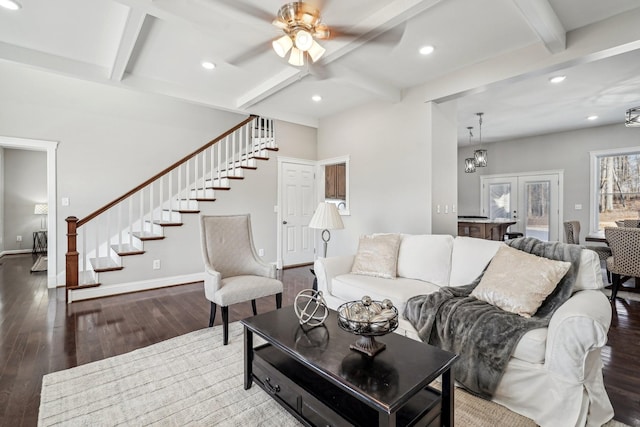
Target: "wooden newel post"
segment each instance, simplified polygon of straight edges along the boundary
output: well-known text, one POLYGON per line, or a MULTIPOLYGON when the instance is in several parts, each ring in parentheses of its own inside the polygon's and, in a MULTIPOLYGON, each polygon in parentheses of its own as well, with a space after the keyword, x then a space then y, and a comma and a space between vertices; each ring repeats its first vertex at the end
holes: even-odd
POLYGON ((69 288, 78 286, 79 266, 78 262, 77 241, 77 226, 78 218, 73 216, 66 218, 67 226, 67 241, 66 264, 66 302, 68 302, 68 298, 69 288))

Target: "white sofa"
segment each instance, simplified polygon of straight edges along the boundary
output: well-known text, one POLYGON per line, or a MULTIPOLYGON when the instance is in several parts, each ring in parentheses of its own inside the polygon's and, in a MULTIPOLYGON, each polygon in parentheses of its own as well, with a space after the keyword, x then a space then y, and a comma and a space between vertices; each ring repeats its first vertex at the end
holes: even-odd
MULTIPOLYGON (((605 345, 611 320, 611 308, 607 298, 602 291, 603 285, 599 258, 595 252, 583 248, 573 295, 553 314, 548 328, 535 329, 525 334, 518 344, 492 400, 516 412, 532 419, 541 426, 600 426, 613 417, 613 410, 604 387, 602 373, 601 348, 605 345)), ((329 307, 335 309, 344 302, 359 299, 364 295, 369 295, 375 300, 390 299, 402 314, 409 297, 435 292, 442 286, 457 286, 471 283, 483 270, 503 242, 464 237, 454 237, 447 235, 402 235, 397 262, 397 279, 387 279, 350 273, 355 255, 317 259, 314 266, 318 284, 329 307)), ((419 340, 417 333, 410 323, 401 316, 397 333, 419 340)))

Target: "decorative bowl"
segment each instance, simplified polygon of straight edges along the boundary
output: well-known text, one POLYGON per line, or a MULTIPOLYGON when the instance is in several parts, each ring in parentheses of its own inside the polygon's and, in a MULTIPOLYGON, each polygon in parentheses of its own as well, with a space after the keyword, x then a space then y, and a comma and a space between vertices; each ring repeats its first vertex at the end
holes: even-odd
POLYGON ((394 331, 398 325, 398 312, 390 300, 374 301, 369 296, 364 296, 360 301, 351 301, 343 304, 338 307, 338 324, 343 330, 361 336, 356 342, 350 345, 350 348, 368 355, 372 357, 386 347, 385 343, 376 342, 374 337, 384 335, 394 331))

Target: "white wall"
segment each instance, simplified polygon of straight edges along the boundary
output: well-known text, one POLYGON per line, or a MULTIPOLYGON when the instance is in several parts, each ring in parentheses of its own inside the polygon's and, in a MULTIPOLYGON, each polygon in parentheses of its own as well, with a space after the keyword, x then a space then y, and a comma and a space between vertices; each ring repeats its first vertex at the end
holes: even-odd
POLYGON ((564 170, 564 216, 563 220, 580 220, 583 232, 582 240, 589 227, 590 177, 589 151, 606 149, 640 146, 640 130, 636 128, 626 128, 621 120, 620 124, 611 125, 574 131, 543 135, 510 141, 488 144, 488 166, 473 174, 465 174, 463 164, 464 160, 474 149, 464 146, 458 152, 458 201, 460 214, 479 215, 480 209, 480 176, 484 175, 549 170, 564 170), (575 210, 575 204, 582 204, 583 210, 575 210))
POLYGON ((453 166, 457 159, 457 105, 455 101, 443 105, 439 105, 431 102, 427 104, 429 109, 429 137, 431 141, 433 161, 431 165, 432 177, 432 204, 431 208, 432 220, 432 233, 457 235, 457 215, 456 211, 457 197, 457 170, 453 166))
POLYGON ((5 169, 4 162, 4 148, 0 146, 0 253, 4 251, 4 209, 5 205, 4 198, 5 182, 4 173, 5 169))
POLYGON ((342 217, 346 229, 333 231, 329 249, 331 255, 354 253, 357 248, 359 236, 366 233, 383 232, 431 233, 431 193, 432 179, 431 170, 432 158, 429 134, 428 107, 419 96, 412 93, 401 102, 394 104, 380 102, 364 105, 321 120, 318 132, 318 160, 350 155, 350 216, 342 217))
POLYGON ((34 214, 35 203, 47 203, 47 193, 46 152, 26 150, 4 149, 4 182, 11 183, 5 187, 3 201, 4 206, 3 219, 5 250, 21 250, 33 248, 33 242, 32 233, 41 229, 42 216, 34 214), (18 235, 22 237, 22 242, 15 241, 18 235))
MULTIPOLYGON (((30 69, 16 67, 7 63, 0 63, 0 135, 34 139, 60 141, 57 152, 58 236, 58 271, 63 271, 66 248, 66 216, 81 218, 113 200, 241 121, 245 116, 186 103, 166 97, 141 93, 67 78, 30 69), (70 198, 70 206, 64 207, 59 203, 62 197, 70 198)), ((251 211, 257 246, 265 247, 267 261, 275 261, 275 217, 273 207, 276 203, 276 163, 275 159, 261 165, 259 171, 248 171, 248 178, 235 187, 245 188, 220 197, 216 207, 231 198, 234 205, 225 209, 251 211)), ((277 130, 281 147, 280 156, 315 158, 316 133, 314 129, 279 122, 277 130)), ((156 274, 171 274, 176 269, 192 268, 196 260, 201 263, 198 245, 197 258, 193 250, 181 251, 156 274)), ((193 245, 193 239, 183 244, 193 245)))

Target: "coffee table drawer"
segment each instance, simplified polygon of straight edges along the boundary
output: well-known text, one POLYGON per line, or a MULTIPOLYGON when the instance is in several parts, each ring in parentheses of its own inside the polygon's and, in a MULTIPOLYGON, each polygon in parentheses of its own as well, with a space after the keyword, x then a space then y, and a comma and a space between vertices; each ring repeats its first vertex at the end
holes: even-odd
POLYGON ((337 426, 352 425, 344 423, 346 421, 331 409, 284 375, 275 367, 258 356, 253 359, 253 373, 254 381, 270 394, 282 405, 302 422, 308 425, 319 426, 337 426))

